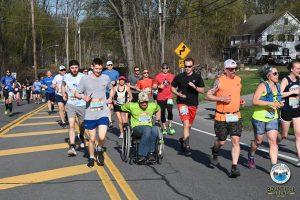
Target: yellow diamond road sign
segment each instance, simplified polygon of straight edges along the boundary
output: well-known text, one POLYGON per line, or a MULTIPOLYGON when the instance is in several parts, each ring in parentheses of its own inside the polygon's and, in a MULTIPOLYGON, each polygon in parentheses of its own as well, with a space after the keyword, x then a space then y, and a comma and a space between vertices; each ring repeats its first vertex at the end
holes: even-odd
POLYGON ((191 50, 190 49, 187 45, 182 42, 181 42, 175 50, 175 52, 181 59, 185 59, 187 55, 188 55, 191 50))

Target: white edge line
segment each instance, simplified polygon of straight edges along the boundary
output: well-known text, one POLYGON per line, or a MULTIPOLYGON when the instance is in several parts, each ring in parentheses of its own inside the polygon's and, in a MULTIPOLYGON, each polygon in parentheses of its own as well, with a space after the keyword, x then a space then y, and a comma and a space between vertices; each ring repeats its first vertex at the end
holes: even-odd
MULTIPOLYGON (((287 159, 293 161, 297 162, 298 160, 298 159, 282 154, 279 153, 278 156, 279 157, 287 159)), ((191 128, 191 129, 196 131, 202 133, 215 137, 215 134, 205 131, 192 127, 191 128)), ((258 148, 257 150, 264 152, 269 153, 269 151, 263 148, 258 148)), ((240 141, 240 145, 248 147, 251 147, 248 144, 241 142, 240 141)), ((180 126, 184 126, 183 125, 182 123, 175 122, 177 121, 173 121, 171 122, 180 126)), ((232 141, 231 140, 227 138, 226 140, 228 141, 232 141)))

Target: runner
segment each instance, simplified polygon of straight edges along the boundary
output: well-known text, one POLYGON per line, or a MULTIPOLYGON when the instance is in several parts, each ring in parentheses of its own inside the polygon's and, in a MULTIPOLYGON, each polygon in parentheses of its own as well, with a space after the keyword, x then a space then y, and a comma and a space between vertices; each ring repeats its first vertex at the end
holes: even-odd
POLYGON ((12 106, 13 94, 13 86, 16 81, 16 79, 11 75, 11 71, 10 70, 6 70, 6 74, 5 76, 1 78, 1 84, 3 92, 3 94, 5 102, 5 115, 10 114, 12 113, 13 105, 12 106))
POLYGON ((41 89, 42 85, 38 78, 37 78, 33 84, 33 99, 36 104, 40 104, 41 98, 41 89))
POLYGON ((284 105, 281 112, 282 139, 287 139, 287 137, 289 129, 291 122, 293 123, 294 132, 296 140, 296 146, 298 158, 297 166, 300 167, 300 108, 299 101, 300 89, 299 85, 300 83, 299 79, 300 71, 300 60, 296 60, 291 62, 288 66, 288 70, 290 71, 290 74, 284 78, 283 79, 281 83, 281 87, 282 95, 284 99, 284 105))
POLYGON ((121 107, 124 104, 132 100, 132 96, 130 88, 124 83, 126 83, 126 79, 124 76, 120 76, 117 85, 112 88, 111 91, 110 96, 114 98, 113 99, 114 111, 117 117, 119 126, 120 134, 119 138, 122 139, 124 134, 123 125, 125 123, 127 123, 128 119, 128 113, 122 112, 121 107))
POLYGON ((204 93, 204 83, 202 78, 200 74, 196 74, 193 70, 194 70, 194 60, 191 58, 187 58, 184 62, 185 68, 185 72, 182 73, 176 76, 173 81, 171 90, 177 97, 177 105, 179 113, 180 118, 183 123, 183 136, 179 140, 180 145, 181 143, 181 148, 183 152, 184 152, 186 156, 191 156, 192 153, 189 145, 190 131, 191 128, 196 115, 197 108, 198 104, 198 93, 204 93))
POLYGON ((94 157, 95 144, 96 136, 96 132, 98 132, 96 152, 96 158, 100 166, 104 165, 104 157, 103 155, 104 151, 103 146, 105 141, 107 129, 109 124, 109 109, 106 103, 111 103, 111 97, 109 97, 107 101, 106 94, 106 89, 107 87, 111 88, 110 80, 109 76, 101 73, 103 69, 103 61, 99 58, 95 58, 93 61, 93 74, 85 76, 82 78, 75 94, 76 97, 82 99, 86 101, 86 106, 84 122, 84 129, 88 130, 89 138, 89 157, 87 167, 93 167, 95 158, 94 157))
POLYGON ((88 69, 84 68, 86 69, 83 69, 83 73, 84 75, 88 75, 88 69))
POLYGON ((19 106, 20 106, 21 101, 21 97, 20 93, 22 89, 22 85, 16 80, 13 85, 14 89, 14 97, 16 101, 18 107, 19 106))
POLYGON ((84 148, 85 147, 84 140, 84 129, 83 125, 84 115, 86 103, 84 100, 80 100, 76 98, 75 98, 74 94, 77 89, 79 84, 81 80, 85 75, 79 72, 79 62, 76 60, 70 60, 69 65, 70 73, 65 74, 62 81, 61 88, 61 92, 63 99, 66 103, 66 106, 65 106, 68 118, 69 124, 69 142, 70 146, 68 151, 68 155, 71 156, 76 156, 77 154, 75 148, 76 150, 75 139, 75 129, 76 117, 78 120, 78 124, 80 133, 79 134, 80 144, 80 148, 84 148))
POLYGON ((262 70, 262 77, 265 81, 259 84, 254 94, 253 99, 253 104, 255 107, 254 112, 252 116, 252 126, 253 124, 255 138, 251 143, 251 148, 248 154, 248 168, 255 168, 254 156, 256 151, 259 146, 263 142, 263 138, 266 133, 269 143, 270 149, 269 153, 272 166, 277 164, 278 152, 277 138, 278 136, 278 109, 284 105, 281 102, 281 96, 280 85, 278 84, 279 74, 276 68, 269 66, 265 66, 262 70))
POLYGON ((138 66, 134 67, 134 73, 130 75, 129 75, 128 79, 129 81, 128 86, 130 87, 132 94, 132 98, 133 96, 132 102, 138 102, 138 96, 139 92, 136 88, 137 81, 141 78, 140 74, 140 70, 138 66))
POLYGON ((31 95, 32 89, 32 85, 27 78, 25 82, 23 85, 24 89, 25 87, 26 97, 27 103, 30 104, 31 95))
POLYGON ((42 87, 45 89, 45 93, 48 106, 48 113, 49 115, 53 113, 54 109, 55 94, 55 90, 52 86, 52 82, 54 78, 53 77, 51 71, 47 71, 46 75, 48 76, 44 78, 43 78, 41 82, 42 83, 42 87))
POLYGON ((161 109, 161 120, 163 127, 162 126, 163 130, 162 132, 164 135, 168 134, 172 135, 175 133, 175 129, 173 128, 172 127, 173 114, 172 110, 173 106, 173 95, 171 89, 171 83, 173 82, 174 76, 173 74, 169 73, 169 67, 167 63, 163 63, 161 67, 163 71, 156 75, 155 80, 154 88, 157 88, 158 90, 157 98, 157 102, 161 109), (166 109, 168 113, 168 125, 166 122, 166 109))
POLYGON ((239 112, 241 101, 242 103, 240 95, 242 86, 241 83, 241 78, 235 75, 237 65, 234 60, 229 59, 224 62, 224 74, 217 78, 214 84, 214 87, 208 91, 206 96, 208 100, 216 102, 216 109, 214 125, 215 132, 217 140, 213 143, 212 152, 211 162, 214 166, 218 164, 218 153, 220 149, 225 143, 228 135, 230 135, 231 139, 232 147, 232 167, 230 173, 228 177, 235 178, 241 175, 237 167, 237 165, 240 153, 240 138, 242 130, 242 123, 240 111, 239 112))
POLYGON ((149 96, 150 97, 151 97, 153 93, 152 93, 154 82, 154 80, 153 79, 149 77, 149 71, 146 69, 144 69, 143 72, 143 74, 141 79, 137 81, 136 88, 139 92, 144 92, 148 94, 149 96))
POLYGON ((63 128, 67 126, 67 123, 65 109, 65 105, 66 101, 63 99, 62 94, 62 84, 63 78, 66 73, 66 67, 64 66, 60 66, 59 69, 59 74, 57 74, 54 78, 52 82, 52 86, 55 90, 55 101, 57 102, 58 106, 59 114, 60 118, 59 125, 63 127, 63 128))

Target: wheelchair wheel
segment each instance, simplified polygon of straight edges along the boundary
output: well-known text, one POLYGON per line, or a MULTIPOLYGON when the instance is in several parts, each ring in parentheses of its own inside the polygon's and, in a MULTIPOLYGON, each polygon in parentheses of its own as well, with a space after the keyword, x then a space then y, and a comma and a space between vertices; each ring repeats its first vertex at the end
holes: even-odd
POLYGON ((162 163, 162 160, 164 156, 164 137, 160 128, 158 127, 157 126, 158 132, 158 138, 156 147, 157 159, 157 163, 160 164, 162 163))
POLYGON ((122 144, 122 148, 121 159, 125 162, 127 162, 129 158, 130 154, 131 142, 131 130, 129 126, 125 126, 127 127, 124 127, 124 135, 122 144))

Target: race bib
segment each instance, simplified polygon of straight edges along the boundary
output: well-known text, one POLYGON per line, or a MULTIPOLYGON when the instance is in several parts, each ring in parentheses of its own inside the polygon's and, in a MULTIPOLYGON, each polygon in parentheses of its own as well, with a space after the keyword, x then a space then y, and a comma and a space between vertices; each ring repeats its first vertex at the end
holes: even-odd
POLYGON ((183 115, 188 115, 189 114, 188 109, 188 107, 186 106, 181 106, 179 109, 180 114, 183 115))
POLYGON ((26 90, 30 90, 30 87, 26 87, 26 90))
POLYGON ((139 118, 139 122, 143 123, 147 123, 151 122, 151 117, 146 115, 141 116, 139 118))
POLYGON ((16 88, 13 90, 17 91, 20 89, 16 88))
POLYGON ((171 105, 175 104, 173 102, 173 99, 168 99, 167 102, 167 104, 171 105))
POLYGON ((239 119, 237 114, 225 114, 225 121, 228 122, 238 122, 239 119))
POLYGON ((275 110, 271 108, 268 108, 266 111, 265 117, 268 119, 274 119, 275 117, 275 110))
POLYGON ((298 108, 299 106, 299 99, 297 98, 289 98, 289 106, 291 106, 293 108, 298 108))
POLYGON ((117 100, 117 104, 119 105, 123 105, 125 102, 125 97, 118 97, 117 100))
POLYGON ((91 111, 96 111, 103 110, 104 105, 103 101, 102 101, 99 99, 93 99, 91 103, 90 102, 90 107, 91 111))

